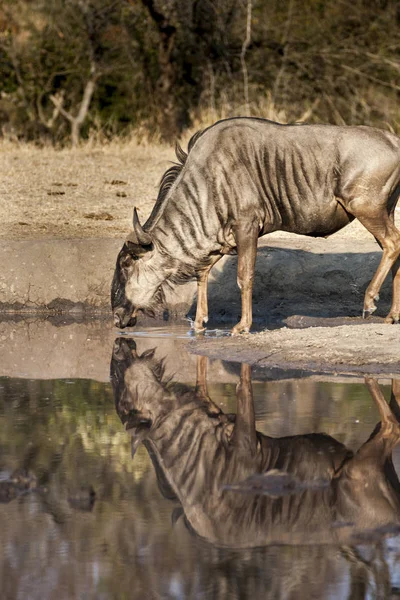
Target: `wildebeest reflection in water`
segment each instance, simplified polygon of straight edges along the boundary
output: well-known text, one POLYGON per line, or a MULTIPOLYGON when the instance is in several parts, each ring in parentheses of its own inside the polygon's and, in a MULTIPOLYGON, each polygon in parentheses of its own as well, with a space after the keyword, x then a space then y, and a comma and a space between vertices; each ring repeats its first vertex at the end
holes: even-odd
POLYGON ((235 418, 223 413, 208 397, 205 380, 205 358, 199 358, 197 387, 193 389, 164 378, 163 362, 154 359, 154 351, 148 351, 139 356, 133 340, 119 339, 115 342, 111 366, 111 377, 118 414, 132 436, 133 453, 140 442, 144 443, 154 465, 161 490, 169 497, 176 497, 181 503, 187 525, 196 534, 214 545, 235 548, 249 548, 277 543, 300 544, 337 543, 344 546, 372 540, 387 533, 398 532, 400 523, 400 484, 392 463, 391 452, 400 439, 400 428, 394 413, 399 414, 400 382, 393 381, 391 405, 387 404, 375 379, 366 379, 366 384, 378 409, 381 420, 367 441, 354 454, 331 436, 321 433, 274 438, 256 432, 250 367, 242 364, 240 381, 237 390, 237 413, 235 418), (287 475, 282 480, 276 475, 283 472, 287 475))

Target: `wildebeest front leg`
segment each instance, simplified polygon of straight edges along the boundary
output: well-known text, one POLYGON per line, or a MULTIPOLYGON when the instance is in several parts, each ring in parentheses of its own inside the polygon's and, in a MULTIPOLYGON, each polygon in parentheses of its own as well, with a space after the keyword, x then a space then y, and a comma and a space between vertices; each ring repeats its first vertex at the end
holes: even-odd
POLYGON ((252 293, 255 265, 257 249, 257 243, 259 230, 257 221, 245 221, 237 226, 233 231, 237 247, 238 259, 238 265, 237 282, 241 292, 242 313, 240 322, 232 329, 232 335, 245 332, 249 332, 252 322, 252 293))
POLYGON ((205 269, 198 274, 197 281, 197 303, 194 327, 195 332, 199 333, 205 330, 204 323, 207 323, 208 319, 208 300, 207 295, 208 279, 211 269, 222 256, 216 255, 213 259, 212 263, 205 269))
POLYGON ((208 393, 207 384, 207 375, 208 357, 204 356, 198 356, 196 366, 197 364, 196 373, 196 387, 195 389, 197 398, 203 401, 203 402, 207 407, 207 413, 209 417, 218 416, 223 414, 221 409, 214 403, 208 393))
POLYGON ((208 399, 209 397, 207 387, 207 374, 208 356, 198 356, 196 360, 196 385, 195 389, 197 397, 202 399, 204 398, 208 399))
POLYGON ((393 286, 392 299, 392 303, 390 311, 385 320, 386 323, 398 323, 400 320, 400 259, 398 259, 392 268, 393 286))
POLYGON ((251 366, 243 363, 241 369, 240 381, 237 387, 237 412, 235 424, 233 431, 231 440, 232 444, 239 449, 243 450, 251 456, 255 455, 257 448, 257 438, 251 376, 251 366))

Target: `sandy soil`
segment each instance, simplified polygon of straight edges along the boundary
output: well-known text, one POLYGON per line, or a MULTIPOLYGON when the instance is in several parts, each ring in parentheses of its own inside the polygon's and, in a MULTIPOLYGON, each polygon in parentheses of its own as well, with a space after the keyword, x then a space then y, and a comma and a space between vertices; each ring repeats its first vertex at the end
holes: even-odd
MULTIPOLYGON (((3 143, 0 147, 0 238, 1 242, 35 239, 121 238, 125 236, 130 227, 133 206, 137 206, 144 221, 149 214, 156 198, 161 176, 175 158, 173 148, 131 143, 57 151, 49 148, 39 149, 26 145, 17 146, 3 143)), ((371 371, 399 372, 400 348, 400 327, 377 324, 361 324, 356 320, 351 326, 309 327, 302 329, 283 329, 232 339, 199 340, 193 344, 193 351, 233 360, 243 360, 268 366, 294 365, 311 370, 322 370, 366 372, 371 371)), ((305 301, 318 302, 332 287, 331 277, 339 275, 337 266, 333 271, 328 257, 336 255, 335 261, 351 263, 352 256, 372 256, 378 249, 370 234, 357 221, 325 241, 279 233, 264 238, 261 245, 294 250, 305 256, 305 262, 298 267, 293 253, 284 251, 279 261, 289 261, 273 269, 274 273, 300 268, 304 280, 309 276, 305 301), (327 266, 325 283, 319 271, 327 266)), ((281 289, 269 279, 272 265, 276 252, 271 255, 263 254, 258 261, 258 288, 261 283, 274 288, 284 304, 287 288, 281 289)), ((344 286, 340 276, 335 287, 335 302, 340 304, 339 288, 344 286)), ((234 297, 230 284, 224 284, 225 296, 234 297)), ((312 320, 293 325, 301 327, 318 324, 312 320)), ((308 314, 303 305, 301 311, 287 312, 287 315, 308 314)), ((254 298, 259 310, 265 310, 265 305, 254 298)), ((235 275, 233 271, 229 277, 234 285, 235 275)), ((346 301, 342 298, 346 305, 342 314, 348 314, 346 301)), ((400 221, 398 208, 396 220, 400 221)))
POLYGON ((364 322, 354 319, 349 324, 335 327, 311 327, 303 329, 282 328, 277 330, 220 339, 199 339, 189 345, 192 352, 224 360, 243 362, 269 368, 295 369, 313 372, 368 374, 377 374, 400 375, 400 326, 364 322))
POLYGON ((173 149, 169 147, 131 144, 122 145, 116 144, 91 148, 87 146, 76 150, 66 149, 58 152, 50 148, 39 149, 25 144, 20 146, 2 143, 0 147, 0 239, 119 237, 126 235, 131 223, 133 206, 138 206, 141 219, 147 219, 156 198, 161 176, 175 158, 173 149))

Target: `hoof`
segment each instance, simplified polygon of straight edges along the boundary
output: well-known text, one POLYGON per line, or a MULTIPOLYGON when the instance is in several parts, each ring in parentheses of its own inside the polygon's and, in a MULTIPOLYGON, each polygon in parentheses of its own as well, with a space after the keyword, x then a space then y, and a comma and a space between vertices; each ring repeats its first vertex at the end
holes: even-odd
POLYGON ((395 314, 395 315, 390 314, 386 317, 384 322, 387 324, 399 324, 400 319, 400 315, 399 314, 395 314))
POLYGON ((194 326, 193 329, 195 335, 202 334, 206 331, 206 327, 203 326, 201 327, 194 326))
POLYGON ((195 334, 204 333, 206 330, 205 323, 207 322, 208 318, 200 318, 202 319, 197 318, 196 320, 192 321, 191 322, 191 327, 195 334))
POLYGON ((372 307, 368 309, 363 309, 362 317, 363 319, 367 319, 370 316, 376 311, 376 307, 372 307))
POLYGON ((240 327, 236 326, 232 329, 231 334, 232 336, 241 335, 239 334, 249 333, 249 327, 240 327))

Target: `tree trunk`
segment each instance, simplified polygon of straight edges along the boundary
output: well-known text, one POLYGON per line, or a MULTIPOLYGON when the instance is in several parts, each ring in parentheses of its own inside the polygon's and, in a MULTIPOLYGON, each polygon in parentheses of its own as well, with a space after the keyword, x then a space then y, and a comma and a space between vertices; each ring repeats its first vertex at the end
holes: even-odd
POLYGON ((64 109, 60 98, 53 95, 50 96, 50 99, 61 115, 69 121, 71 128, 71 142, 73 147, 78 147, 80 140, 80 134, 81 128, 88 115, 90 103, 96 86, 98 75, 94 64, 92 64, 90 76, 86 84, 81 102, 76 116, 64 109))
POLYGON ((159 48, 158 59, 160 74, 156 90, 156 99, 159 109, 156 119, 156 124, 159 129, 162 139, 169 142, 176 138, 187 124, 189 120, 187 108, 182 100, 177 100, 176 88, 179 84, 179 67, 174 59, 174 55, 176 40, 176 28, 156 6, 154 0, 142 0, 143 4, 147 9, 151 18, 158 29, 160 41, 159 48))

